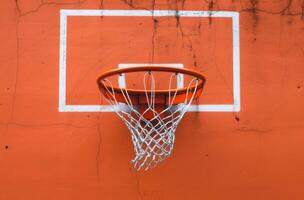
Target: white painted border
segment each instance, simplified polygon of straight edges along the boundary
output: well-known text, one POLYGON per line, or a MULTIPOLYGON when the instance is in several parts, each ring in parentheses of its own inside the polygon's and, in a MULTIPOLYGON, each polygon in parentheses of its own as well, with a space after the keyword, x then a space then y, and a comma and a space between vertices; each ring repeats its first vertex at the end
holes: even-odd
POLYGON ((67 37, 67 17, 70 16, 141 16, 145 17, 152 16, 158 17, 167 16, 192 17, 223 17, 232 18, 233 44, 233 104, 214 104, 192 105, 189 110, 191 112, 239 112, 241 107, 240 90, 240 57, 239 34, 239 12, 223 11, 187 11, 179 10, 181 11, 169 10, 120 10, 72 10, 60 9, 60 44, 59 67, 59 112, 113 112, 112 106, 108 105, 66 105, 66 59, 67 37))
MULTIPOLYGON (((185 66, 182 64, 176 63, 165 63, 167 64, 161 63, 122 63, 118 65, 118 68, 136 67, 145 66, 153 66, 170 67, 182 68, 185 66)), ((184 74, 177 74, 177 88, 183 88, 184 86, 184 74)), ((118 79, 119 87, 123 88, 127 87, 126 86, 125 74, 122 74, 118 79)))

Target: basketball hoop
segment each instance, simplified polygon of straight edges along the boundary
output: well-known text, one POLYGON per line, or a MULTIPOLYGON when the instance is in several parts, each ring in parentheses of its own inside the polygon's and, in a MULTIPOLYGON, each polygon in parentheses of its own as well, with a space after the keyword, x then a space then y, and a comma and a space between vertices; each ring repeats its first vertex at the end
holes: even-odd
POLYGON ((135 169, 139 170, 143 169, 147 170, 154 167, 160 162, 170 155, 173 149, 175 136, 175 130, 194 99, 198 98, 201 94, 206 80, 202 74, 194 70, 182 68, 153 66, 144 66, 140 67, 130 67, 110 70, 99 75, 97 81, 100 92, 113 107, 115 111, 130 131, 135 153, 135 157, 132 161, 135 169), (127 87, 127 84, 119 85, 119 81, 122 76, 127 79, 127 74, 136 74, 137 81, 142 76, 143 82, 140 83, 141 88, 133 88, 127 87), (161 80, 161 86, 166 86, 166 89, 158 89, 156 86, 156 77, 159 77, 161 73, 165 73, 167 78, 161 80), (183 76, 187 76, 187 87, 179 87, 178 83, 174 84, 174 79, 180 82, 183 76))

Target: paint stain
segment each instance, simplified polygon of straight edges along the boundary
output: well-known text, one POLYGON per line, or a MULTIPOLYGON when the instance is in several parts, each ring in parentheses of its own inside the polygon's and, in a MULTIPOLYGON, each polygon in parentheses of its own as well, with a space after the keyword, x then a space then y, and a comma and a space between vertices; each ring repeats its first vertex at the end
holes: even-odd
POLYGON ((299 82, 301 83, 298 83, 297 88, 299 90, 301 90, 303 86, 303 82, 299 82))
POLYGON ((240 120, 241 119, 237 116, 235 116, 235 119, 238 123, 240 120))

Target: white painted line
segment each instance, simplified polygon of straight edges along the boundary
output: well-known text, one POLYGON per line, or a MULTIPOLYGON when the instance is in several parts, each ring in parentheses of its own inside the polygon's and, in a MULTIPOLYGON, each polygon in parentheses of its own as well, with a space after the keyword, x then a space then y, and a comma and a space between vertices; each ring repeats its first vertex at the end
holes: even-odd
POLYGON ((188 112, 238 112, 238 111, 234 106, 233 104, 207 104, 203 105, 191 105, 189 108, 188 112))
POLYGON ((238 12, 237 14, 233 16, 232 24, 233 32, 233 88, 234 106, 234 110, 235 112, 239 112, 241 108, 240 83, 240 44, 239 37, 240 39, 239 26, 239 17, 238 12))
POLYGON ((130 17, 135 16, 143 16, 168 17, 172 17, 176 16, 183 17, 232 17, 237 15, 238 13, 237 12, 223 11, 190 11, 178 10, 180 11, 172 10, 75 10, 62 9, 61 14, 68 16, 111 16, 115 17, 124 16, 130 17))
MULTIPOLYGON (((122 63, 118 65, 118 68, 136 67, 145 66, 154 66, 169 67, 173 67, 182 68, 185 66, 182 64, 176 63, 122 63)), ((177 88, 183 88, 184 86, 184 75, 182 74, 178 74, 177 77, 177 88)), ((127 87, 126 86, 125 74, 121 74, 118 79, 119 87, 123 88, 127 87)))
POLYGON ((66 104, 66 49, 67 25, 67 19, 66 15, 60 15, 60 51, 59 70, 59 111, 62 112, 63 108, 66 104))
MULTIPOLYGON (((72 10, 62 9, 60 12, 60 47, 59 70, 59 112, 113 112, 112 106, 104 105, 101 106, 97 105, 66 105, 66 60, 67 38, 67 16, 105 16, 120 17, 127 16, 131 17, 139 16, 172 17, 176 16, 183 17, 219 17, 232 18, 233 46, 233 104, 218 104, 196 105, 192 105, 190 108, 190 112, 236 112, 240 111, 241 107, 240 84, 240 48, 239 39, 240 35, 239 30, 239 13, 230 11, 192 11, 160 10, 72 10)), ((123 76, 119 83, 125 86, 124 78, 123 76)), ((183 79, 182 76, 182 81, 178 83, 178 87, 182 87, 183 79)), ((124 63, 119 66, 123 67, 124 63)))
POLYGON ((99 112, 97 111, 106 112, 114 112, 114 110, 113 106, 109 105, 67 105, 60 107, 60 112, 99 112))
POLYGON ((175 63, 150 63, 152 64, 146 63, 122 63, 117 66, 120 68, 133 67, 148 66, 161 66, 174 67, 183 68, 184 66, 183 64, 175 63))

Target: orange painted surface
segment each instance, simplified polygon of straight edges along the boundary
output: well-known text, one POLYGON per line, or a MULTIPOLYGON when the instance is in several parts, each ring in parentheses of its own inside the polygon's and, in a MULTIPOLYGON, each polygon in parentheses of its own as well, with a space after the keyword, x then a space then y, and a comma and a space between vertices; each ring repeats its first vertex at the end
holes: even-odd
MULTIPOLYGON (((58 200, 107 199, 111 200, 156 199, 176 200, 193 199, 217 199, 249 200, 266 199, 304 199, 304 119, 304 35, 303 2, 299 0, 239 1, 204 1, 186 0, 181 2, 156 0, 155 6, 149 1, 135 1, 131 4, 118 0, 99 1, 95 0, 78 1, 68 0, 57 1, 23 0, 13 1, 1 0, 0 37, 1 42, 0 61, 0 200, 17 200, 54 199, 58 200), (156 168, 147 172, 135 172, 130 162, 134 155, 130 136, 126 128, 114 113, 86 112, 58 112, 59 84, 59 57, 60 9, 152 9, 209 10, 238 11, 240 18, 241 112, 214 112, 188 113, 177 129, 175 147, 172 156, 164 161, 156 168)), ((231 20, 219 18, 189 19, 178 19, 173 17, 166 19, 149 18, 72 17, 68 19, 67 58, 67 105, 99 104, 98 91, 95 78, 100 71, 116 67, 120 63, 148 62, 171 63, 182 63, 187 67, 202 71, 207 79, 205 94, 196 103, 232 103, 232 43, 231 20)))

